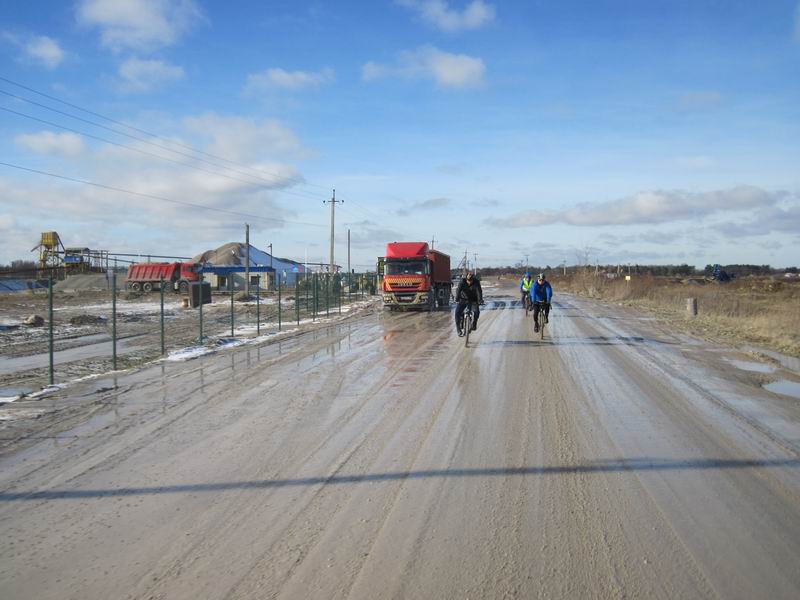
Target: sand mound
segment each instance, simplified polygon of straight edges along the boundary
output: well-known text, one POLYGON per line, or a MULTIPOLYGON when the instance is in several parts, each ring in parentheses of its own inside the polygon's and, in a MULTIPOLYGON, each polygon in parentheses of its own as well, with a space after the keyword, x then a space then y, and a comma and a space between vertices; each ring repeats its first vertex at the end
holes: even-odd
MULTIPOLYGON (((65 280, 54 284, 55 291, 79 291, 102 290, 107 290, 111 288, 111 280, 107 279, 105 274, 95 273, 90 274, 82 274, 69 276, 65 280)), ((126 284, 126 278, 122 273, 117 273, 117 290, 124 289, 126 284)))

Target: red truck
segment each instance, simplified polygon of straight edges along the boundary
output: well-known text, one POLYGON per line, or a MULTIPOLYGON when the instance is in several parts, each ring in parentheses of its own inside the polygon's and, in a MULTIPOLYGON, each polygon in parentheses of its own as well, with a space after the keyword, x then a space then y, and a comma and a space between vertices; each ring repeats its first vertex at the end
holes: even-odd
POLYGON ((451 294, 450 257, 442 252, 431 250, 426 242, 394 242, 386 244, 386 252, 383 261, 383 280, 382 284, 383 304, 391 310, 401 307, 412 307, 432 309, 436 306, 449 306, 451 294))
POLYGON ((129 290, 149 292, 160 288, 162 277, 165 283, 165 289, 188 294, 190 282, 199 281, 199 264, 187 262, 174 262, 172 263, 137 263, 129 266, 127 276, 127 286, 129 290))

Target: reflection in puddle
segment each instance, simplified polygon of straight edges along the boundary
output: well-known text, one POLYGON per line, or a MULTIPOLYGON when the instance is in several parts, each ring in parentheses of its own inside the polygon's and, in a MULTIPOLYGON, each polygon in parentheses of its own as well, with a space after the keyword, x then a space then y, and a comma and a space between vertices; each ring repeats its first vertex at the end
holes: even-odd
POLYGON ((774 393, 800 399, 800 383, 786 380, 781 380, 774 382, 763 385, 764 389, 774 393))
POLYGON ((11 386, 13 387, 0 387, 0 401, 4 398, 14 398, 19 396, 23 396, 31 393, 34 391, 33 388, 27 387, 11 386))
POLYGON ((730 359, 725 360, 737 368, 747 371, 762 373, 771 373, 775 371, 775 367, 771 365, 763 363, 730 359))

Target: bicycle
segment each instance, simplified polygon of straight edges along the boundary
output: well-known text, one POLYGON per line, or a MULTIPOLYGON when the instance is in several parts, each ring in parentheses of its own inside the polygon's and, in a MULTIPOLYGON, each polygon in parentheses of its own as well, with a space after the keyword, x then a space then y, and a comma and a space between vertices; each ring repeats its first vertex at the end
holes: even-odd
POLYGON ((540 336, 540 340, 544 340, 544 332, 547 321, 545 310, 547 303, 543 301, 537 301, 536 303, 539 309, 538 312, 534 312, 535 324, 538 325, 538 328, 540 336))
POLYGON ((524 300, 523 300, 525 311, 525 317, 527 317, 529 313, 532 309, 532 305, 529 293, 525 293, 527 294, 524 294, 524 300))
POLYGON ((465 343, 465 347, 468 347, 469 343, 469 338, 472 327, 474 321, 473 302, 468 302, 465 307, 462 318, 461 326, 464 333, 465 343))

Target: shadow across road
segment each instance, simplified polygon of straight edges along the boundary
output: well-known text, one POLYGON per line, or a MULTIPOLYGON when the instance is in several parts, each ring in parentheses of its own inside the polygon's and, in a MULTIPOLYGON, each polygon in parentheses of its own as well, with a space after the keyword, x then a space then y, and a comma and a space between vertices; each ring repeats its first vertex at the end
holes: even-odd
POLYGON ((614 336, 562 337, 553 338, 549 336, 546 330, 545 336, 545 340, 498 340, 475 343, 473 347, 488 346, 501 347, 524 346, 538 346, 542 345, 557 346, 602 346, 625 345, 629 346, 649 344, 670 345, 674 345, 674 342, 640 337, 614 336))
POLYGON ((221 492, 237 490, 255 490, 305 486, 355 484, 414 479, 439 479, 481 477, 528 477, 626 472, 659 471, 688 471, 781 468, 795 469, 800 467, 800 459, 683 459, 634 458, 600 460, 580 465, 509 467, 407 471, 353 475, 336 475, 329 477, 316 477, 170 485, 147 487, 128 487, 105 489, 58 489, 35 491, 0 492, 0 502, 58 500, 155 495, 182 493, 221 492))

